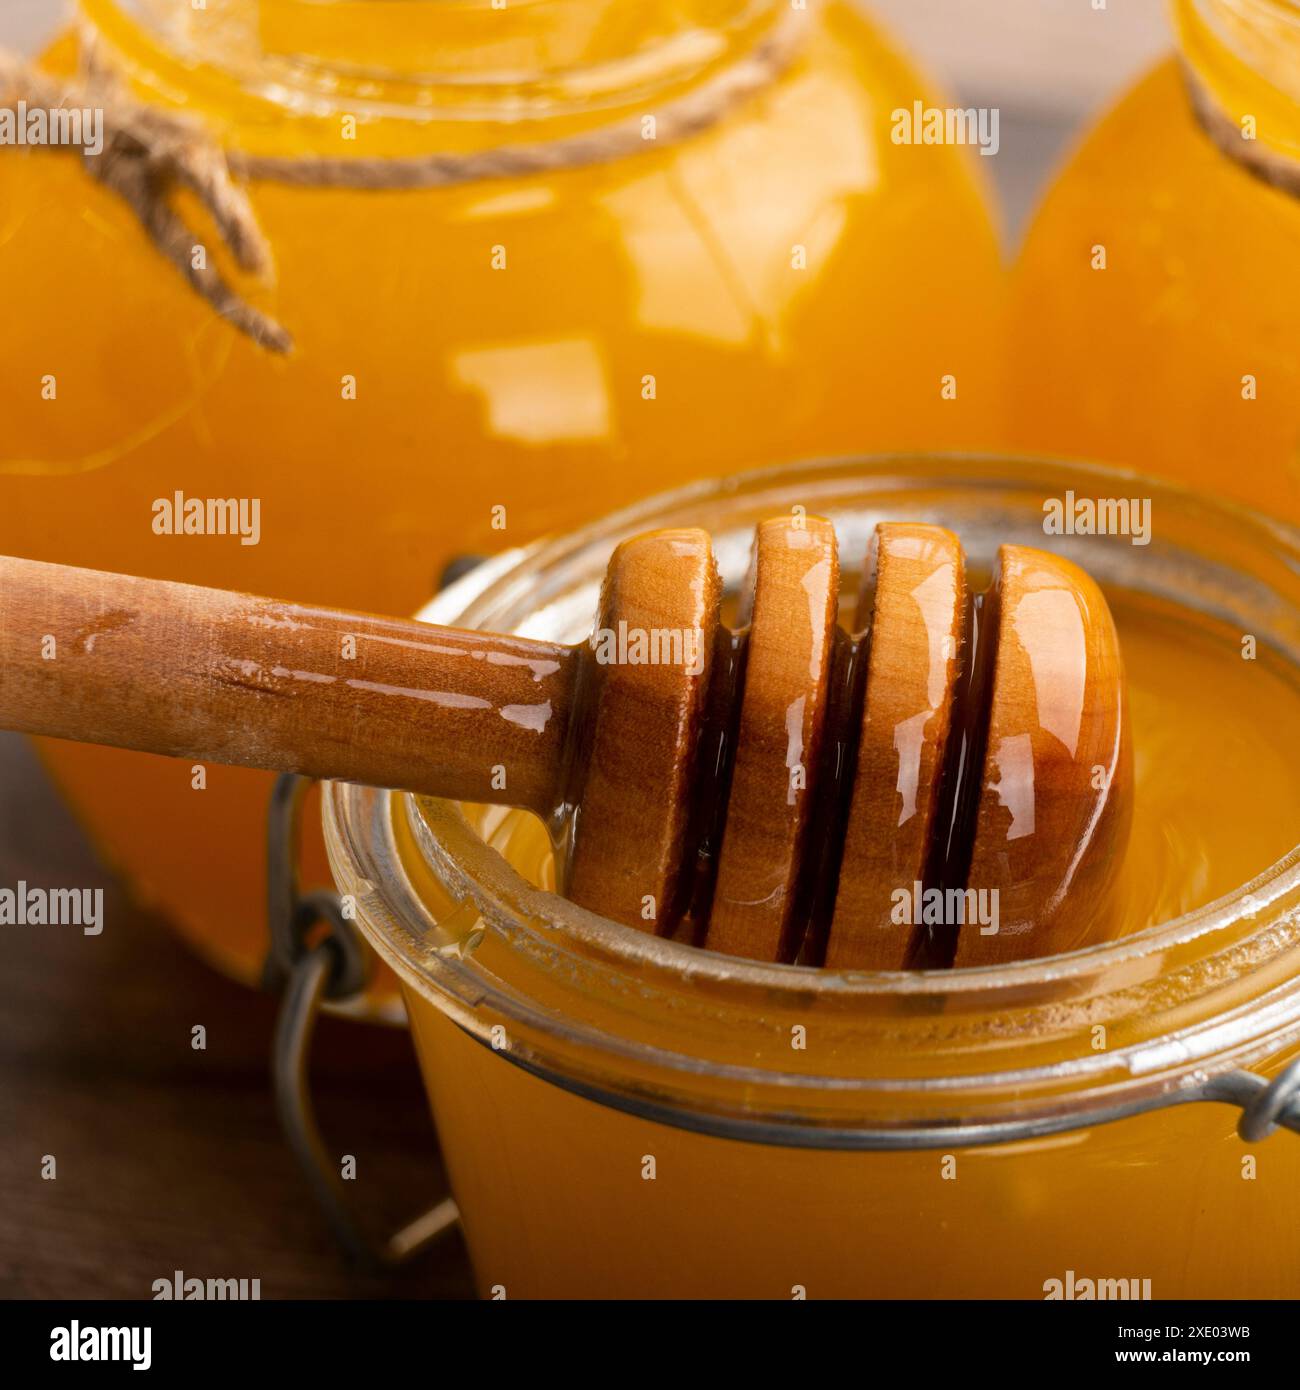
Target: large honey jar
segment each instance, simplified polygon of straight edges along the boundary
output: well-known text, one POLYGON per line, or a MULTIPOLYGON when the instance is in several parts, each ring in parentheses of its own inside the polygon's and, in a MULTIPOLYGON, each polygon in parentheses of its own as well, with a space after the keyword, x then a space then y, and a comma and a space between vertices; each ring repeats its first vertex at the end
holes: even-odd
POLYGON ((1114 462, 1173 478, 1300 522, 1300 37, 1294 5, 1282 0, 1175 0, 1171 7, 1179 50, 1136 84, 1092 130, 1062 170, 1032 224, 1015 272, 1012 355, 1017 405, 1009 426, 1015 446, 1114 462))
MULTIPOLYGON (((46 56, 49 71, 94 81, 99 96, 179 119, 204 158, 225 158, 269 255, 260 274, 245 273, 191 190, 162 190, 188 251, 180 269, 164 257, 121 192, 55 150, 0 153, 0 293, 8 326, 1 345, 0 548, 19 555, 379 611, 412 611, 429 597, 450 557, 524 543, 666 485, 783 458, 869 447, 982 446, 994 433, 1000 260, 969 150, 894 144, 890 114, 922 96, 920 80, 855 5, 758 0, 625 4, 618 0, 331 0, 82 0, 79 25, 46 56), (215 307, 186 281, 198 262, 220 274, 233 299, 215 307), (260 342, 230 319, 234 302, 263 329, 260 342)), ((251 979, 263 957, 262 776, 53 743, 42 751, 104 854, 216 962, 251 979)))

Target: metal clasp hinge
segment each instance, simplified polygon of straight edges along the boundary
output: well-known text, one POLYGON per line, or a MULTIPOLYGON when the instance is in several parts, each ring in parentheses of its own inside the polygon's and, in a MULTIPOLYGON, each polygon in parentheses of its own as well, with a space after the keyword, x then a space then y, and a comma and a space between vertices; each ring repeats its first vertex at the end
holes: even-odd
POLYGON ((1283 1127, 1300 1134, 1300 1057, 1290 1063, 1271 1081, 1252 1072, 1239 1070, 1209 1080, 1201 1093, 1204 1099, 1221 1101, 1239 1106, 1243 1112, 1237 1126, 1238 1135, 1245 1143, 1257 1143, 1283 1127))
POLYGON ((289 773, 278 777, 271 795, 268 819, 268 916, 271 946, 264 970, 264 985, 283 990, 274 1033, 271 1067, 278 1116, 287 1141, 337 1240, 351 1258, 371 1269, 393 1268, 411 1259, 453 1229, 460 1220, 455 1200, 445 1198, 383 1241, 374 1240, 358 1224, 337 1167, 322 1138, 311 1097, 309 1067, 311 1043, 319 1010, 326 999, 339 1002, 357 997, 367 984, 370 958, 353 923, 345 916, 342 900, 331 890, 300 891, 298 871, 302 808, 312 780, 289 773))

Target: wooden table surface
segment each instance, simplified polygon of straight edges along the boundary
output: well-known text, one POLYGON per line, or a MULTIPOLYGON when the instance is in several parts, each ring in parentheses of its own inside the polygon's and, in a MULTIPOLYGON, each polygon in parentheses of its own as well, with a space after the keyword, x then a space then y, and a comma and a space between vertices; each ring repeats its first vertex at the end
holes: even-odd
MULTIPOLYGON (((339 1254, 280 1135, 269 1088, 268 1063, 276 1000, 228 982, 193 957, 163 923, 129 906, 123 891, 99 866, 23 739, 0 734, 0 886, 69 884, 104 888, 106 929, 96 938, 65 927, 0 926, 0 1297, 150 1298, 153 1281, 182 1270, 190 1278, 260 1278, 263 1298, 471 1297, 473 1292, 464 1245, 457 1234, 388 1279, 355 1272, 339 1254), (194 1024, 206 1027, 206 1051, 189 1046, 194 1024), (56 1159, 56 1178, 42 1178, 43 1156, 56 1159)), ((383 1235, 447 1190, 416 1066, 405 1032, 324 1018, 317 1029, 312 1078, 322 1128, 333 1150, 357 1155, 357 1178, 349 1186, 369 1228, 383 1235)))

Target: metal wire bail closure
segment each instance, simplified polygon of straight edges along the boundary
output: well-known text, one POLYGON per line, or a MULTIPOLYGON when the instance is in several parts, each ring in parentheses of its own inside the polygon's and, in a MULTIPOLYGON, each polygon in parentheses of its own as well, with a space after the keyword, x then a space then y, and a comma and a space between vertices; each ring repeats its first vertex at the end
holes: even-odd
POLYGON ((360 995, 368 980, 370 958, 338 895, 331 890, 300 891, 298 871, 302 808, 312 780, 287 773, 277 778, 271 795, 268 818, 268 920, 271 946, 264 969, 265 986, 283 991, 274 1034, 271 1067, 278 1116, 286 1138, 337 1240, 351 1258, 371 1269, 394 1268, 415 1256, 459 1224, 456 1202, 447 1197, 382 1242, 371 1238, 359 1225, 316 1120, 309 1084, 310 1046, 323 1000, 344 1001, 360 995))
POLYGON ((1271 1081, 1247 1071, 1237 1071, 1212 1080, 1206 1085, 1206 1098, 1225 1101, 1242 1106, 1243 1113, 1237 1127, 1239 1137, 1246 1143, 1255 1143, 1267 1138, 1278 1129, 1284 1127, 1300 1134, 1300 1057, 1290 1063, 1271 1081))

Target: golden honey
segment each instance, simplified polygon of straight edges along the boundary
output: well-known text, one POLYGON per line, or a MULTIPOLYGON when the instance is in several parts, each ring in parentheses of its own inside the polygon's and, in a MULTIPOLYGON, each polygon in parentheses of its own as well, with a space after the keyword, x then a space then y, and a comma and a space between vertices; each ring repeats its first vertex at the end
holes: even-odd
MULTIPOLYGON (((1123 642, 1136 755, 1132 841, 1122 866, 1123 935, 1105 946, 995 969, 872 974, 753 964, 613 926, 553 898, 549 838, 528 816, 333 787, 326 801, 327 838, 340 888, 356 894, 365 936, 397 971, 481 1291, 486 1296, 1043 1297, 1073 1278, 1150 1281, 1151 1297, 1289 1296, 1300 1277, 1300 1256, 1289 1234, 1300 1217, 1300 1148, 1289 1134, 1247 1145, 1233 1134, 1239 1110, 1196 1096, 1240 1067, 1274 1076, 1300 1043, 1300 748, 1284 734, 1300 722, 1300 542, 1259 522, 1151 483, 1152 545, 1092 536, 1072 551, 1105 587, 1123 642)), ((1104 497, 1125 475, 1051 465, 880 460, 745 477, 734 492, 664 500, 520 562, 549 576, 547 615, 530 619, 520 585, 456 600, 466 621, 514 619, 536 635, 574 636, 587 618, 607 536, 694 517, 712 530, 725 579, 738 583, 753 518, 798 502, 835 520, 844 556, 861 555, 876 520, 910 515, 951 525, 979 564, 1001 540, 1061 545, 1042 535, 1043 502, 1066 491, 1104 497)))
POLYGON ((1172 7, 1180 50, 1139 82, 1091 132, 1055 181, 1034 221, 1015 269, 1011 362, 1018 408, 1008 427, 1014 447, 1121 463, 1242 501, 1295 523, 1300 520, 1300 138, 1300 42, 1293 6, 1283 0, 1176 0, 1172 7), (1273 185, 1249 166, 1262 160, 1280 181, 1273 185), (1206 118, 1217 123, 1220 144, 1205 129, 1206 118))
MULTIPOLYGON (((450 556, 520 544, 667 485, 778 459, 883 446, 988 446, 996 436, 1001 264, 969 151, 894 145, 889 114, 923 92, 911 68, 853 5, 813 6, 788 68, 693 137, 553 172, 404 191, 254 182, 249 196, 276 263, 269 279, 240 275, 193 197, 178 194, 175 207, 236 290, 293 334, 294 350, 281 357, 256 346, 215 315, 149 243, 128 208, 63 153, 6 151, 0 159, 0 291, 11 330, 0 347, 6 422, 0 449, 0 546, 12 554, 374 611, 410 612, 427 599, 450 556), (155 533, 154 503, 183 497, 260 500, 260 540, 155 533)), ((302 0, 82 1, 98 60, 119 71, 134 98, 193 115, 221 146, 253 156, 387 159, 551 142, 668 108, 748 59, 791 10, 773 0, 625 4, 610 0, 306 3, 302 0)), ((264 953, 262 834, 267 778, 212 768, 197 791, 191 767, 107 750, 49 744, 42 751, 106 856, 219 964, 252 978, 264 953), (222 845, 221 855, 194 857, 198 841, 222 845)), ((78 43, 69 36, 48 57, 52 68, 72 69, 78 43)))

